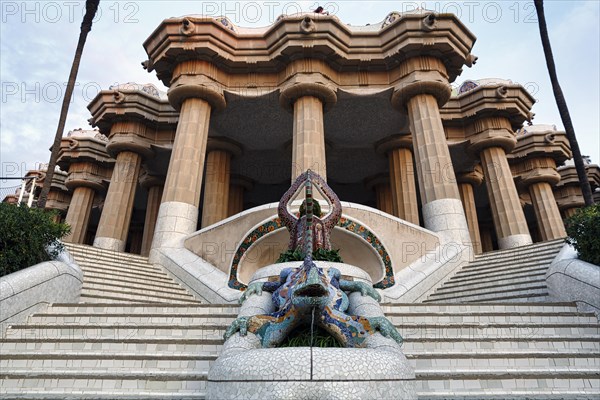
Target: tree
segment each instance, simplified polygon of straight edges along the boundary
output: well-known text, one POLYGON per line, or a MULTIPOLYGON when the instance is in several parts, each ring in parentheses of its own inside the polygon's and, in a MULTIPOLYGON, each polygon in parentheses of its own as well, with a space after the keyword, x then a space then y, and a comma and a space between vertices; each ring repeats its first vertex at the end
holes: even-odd
POLYGON ((559 84, 557 74, 546 23, 543 5, 543 0, 534 0, 534 4, 537 12, 539 29, 547 66, 556 102, 562 122, 565 128, 567 138, 568 138, 578 176, 580 183, 585 204, 589 206, 594 204, 593 197, 586 171, 584 162, 580 151, 570 115, 563 92, 559 84))
POLYGON ((37 203, 38 208, 45 208, 47 198, 51 185, 56 164, 57 163, 60 145, 64 130, 70 102, 73 92, 80 63, 85 43, 89 32, 91 31, 93 20, 97 11, 100 0, 86 0, 86 11, 81 25, 79 38, 75 53, 74 59, 72 64, 68 82, 63 100, 59 121, 53 144, 51 148, 51 155, 46 174, 43 187, 37 203))

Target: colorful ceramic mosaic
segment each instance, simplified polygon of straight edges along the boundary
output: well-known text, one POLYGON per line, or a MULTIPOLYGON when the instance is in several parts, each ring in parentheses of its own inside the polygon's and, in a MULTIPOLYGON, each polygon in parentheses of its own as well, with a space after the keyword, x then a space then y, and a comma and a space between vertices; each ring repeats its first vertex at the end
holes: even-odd
POLYGON ((223 26, 230 30, 234 32, 236 31, 234 25, 230 22, 228 18, 224 17, 219 17, 221 18, 217 18, 216 21, 220 22, 223 26))
POLYGON ((480 85, 474 81, 468 80, 461 85, 458 91, 459 94, 462 94, 469 91, 474 89, 480 85))
POLYGON ((239 301, 243 302, 253 294, 261 295, 263 291, 270 292, 276 312, 236 318, 227 330, 224 336, 226 340, 238 332, 245 337, 249 331, 258 336, 263 348, 277 347, 293 332, 296 327, 305 325, 316 326, 325 330, 343 346, 354 348, 366 347, 367 343, 366 339, 370 337, 377 331, 386 337, 390 337, 400 344, 402 338, 391 322, 386 317, 365 317, 347 314, 349 303, 347 292, 360 292, 380 302, 380 295, 368 283, 342 280, 340 271, 332 267, 326 273, 313 263, 310 252, 299 269, 286 268, 282 271, 278 282, 253 282, 239 301))
MULTIPOLYGON (((384 289, 393 286, 395 282, 394 275, 389 254, 379 239, 368 229, 359 223, 346 217, 342 217, 337 225, 361 237, 373 247, 383 262, 385 270, 384 278, 379 282, 374 285, 374 287, 384 289)), ((245 290, 247 286, 237 280, 238 267, 243 255, 258 239, 279 229, 285 228, 279 218, 274 218, 259 226, 248 234, 244 239, 238 248, 235 253, 230 271, 229 287, 239 290, 245 290)))

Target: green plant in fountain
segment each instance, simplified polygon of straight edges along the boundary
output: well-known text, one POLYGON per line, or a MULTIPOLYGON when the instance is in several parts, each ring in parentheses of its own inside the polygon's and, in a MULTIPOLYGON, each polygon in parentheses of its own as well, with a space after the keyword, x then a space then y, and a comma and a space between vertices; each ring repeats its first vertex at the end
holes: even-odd
MULTIPOLYGON (((322 248, 318 248, 312 253, 314 261, 344 262, 339 254, 339 249, 335 250, 336 249, 327 250, 322 248)), ((294 261, 303 261, 305 257, 301 249, 297 248, 294 250, 288 250, 280 255, 276 262, 276 263, 280 263, 294 261)))
POLYGON ((0 203, 0 277, 9 274, 41 262, 53 259, 65 248, 58 240, 70 232, 70 227, 63 223, 56 223, 52 220, 56 215, 56 211, 46 211, 36 208, 30 208, 23 205, 17 206, 6 203, 0 203), (53 247, 48 250, 48 246, 53 247))
POLYGON ((297 329, 292 335, 288 336, 285 340, 279 347, 319 347, 323 348, 328 347, 343 347, 340 343, 326 331, 319 327, 316 326, 311 336, 311 331, 310 326, 304 326, 297 329))
POLYGON ((573 245, 577 251, 581 260, 600 266, 600 204, 596 204, 591 206, 579 209, 574 215, 565 220, 565 225, 568 236, 566 240, 569 244, 573 245))

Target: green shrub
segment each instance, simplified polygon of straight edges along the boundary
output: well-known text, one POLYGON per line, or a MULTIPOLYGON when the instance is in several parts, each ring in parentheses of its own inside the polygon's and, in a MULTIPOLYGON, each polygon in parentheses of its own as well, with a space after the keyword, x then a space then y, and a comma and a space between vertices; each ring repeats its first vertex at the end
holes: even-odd
POLYGON ((584 261, 600 266, 600 204, 596 204, 591 206, 579 209, 574 215, 566 219, 565 224, 568 237, 567 242, 575 247, 579 254, 579 258, 584 261))
MULTIPOLYGON (((311 347, 311 333, 310 326, 302 326, 295 329, 284 341, 279 347, 311 347)), ((332 336, 326 331, 320 327, 315 327, 312 336, 312 347, 342 347, 342 345, 332 336)))
POLYGON ((0 202, 0 277, 56 257, 64 247, 58 240, 68 234, 70 227, 66 224, 52 222, 56 212, 46 211, 35 208, 30 208, 24 205, 18 206, 0 202), (50 245, 55 245, 49 254, 45 249, 50 245))
MULTIPOLYGON (((318 248, 313 253, 313 260, 318 261, 343 262, 338 250, 329 250, 318 248)), ((280 255, 276 262, 276 263, 280 263, 294 261, 304 261, 304 253, 298 248, 294 250, 288 250, 280 255)))

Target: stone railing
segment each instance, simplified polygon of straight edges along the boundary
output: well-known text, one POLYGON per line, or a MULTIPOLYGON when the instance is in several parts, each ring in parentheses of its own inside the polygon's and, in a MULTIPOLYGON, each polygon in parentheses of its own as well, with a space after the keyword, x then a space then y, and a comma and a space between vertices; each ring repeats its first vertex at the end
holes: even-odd
POLYGON ((24 321, 31 314, 42 311, 50 304, 56 302, 77 302, 81 292, 83 273, 70 254, 65 250, 58 255, 57 260, 43 262, 0 278, 0 335, 4 337, 6 329, 10 325, 24 321))
POLYGON ((566 244, 553 261, 546 274, 546 282, 551 296, 560 301, 572 301, 576 302, 579 310, 584 311, 593 311, 600 319, 600 266, 595 265, 578 259, 577 251, 571 246, 566 244))

